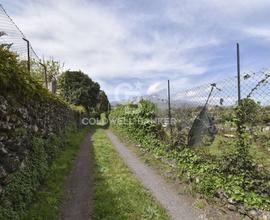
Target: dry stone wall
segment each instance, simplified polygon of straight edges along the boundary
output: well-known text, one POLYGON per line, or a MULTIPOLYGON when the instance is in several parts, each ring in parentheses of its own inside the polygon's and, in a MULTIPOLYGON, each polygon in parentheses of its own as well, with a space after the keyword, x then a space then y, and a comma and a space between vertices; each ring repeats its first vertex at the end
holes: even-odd
POLYGON ((46 102, 38 100, 32 100, 27 103, 22 104, 19 100, 14 99, 14 96, 4 96, 0 95, 0 192, 2 192, 4 188, 12 179, 12 173, 24 166, 24 163, 31 149, 31 141, 33 137, 37 137, 47 139, 53 135, 60 134, 70 122, 74 122, 76 118, 76 114, 63 103, 54 100, 50 102, 46 102))

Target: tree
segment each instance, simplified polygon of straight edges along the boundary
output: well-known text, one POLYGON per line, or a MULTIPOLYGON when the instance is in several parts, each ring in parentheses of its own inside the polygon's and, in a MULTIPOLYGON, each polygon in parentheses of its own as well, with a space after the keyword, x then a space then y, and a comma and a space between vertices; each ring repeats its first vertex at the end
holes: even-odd
POLYGON ((98 102, 96 106, 96 108, 97 112, 102 113, 108 111, 110 108, 110 106, 107 96, 103 90, 100 90, 98 97, 98 102))
MULTIPOLYGON (((59 61, 53 60, 52 58, 49 60, 43 60, 42 64, 46 66, 47 78, 47 82, 50 82, 58 76, 59 76, 64 65, 65 64, 61 64, 59 61)), ((39 60, 32 59, 31 62, 31 75, 36 81, 42 85, 46 84, 45 83, 44 67, 41 65, 39 60)))
POLYGON ((98 98, 100 90, 100 88, 99 84, 93 81, 92 80, 89 76, 80 71, 69 71, 69 70, 63 73, 62 73, 58 79, 58 86, 60 95, 61 95, 69 102, 76 105, 80 105, 84 106, 87 111, 89 112, 95 109, 96 105, 98 102, 98 98))

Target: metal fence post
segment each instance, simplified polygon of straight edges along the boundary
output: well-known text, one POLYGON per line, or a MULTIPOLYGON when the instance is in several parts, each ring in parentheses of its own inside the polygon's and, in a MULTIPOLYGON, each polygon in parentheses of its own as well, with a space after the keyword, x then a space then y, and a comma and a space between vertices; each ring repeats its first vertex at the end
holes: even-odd
POLYGON ((240 70, 240 54, 239 43, 237 43, 237 77, 238 85, 237 83, 238 89, 238 104, 240 103, 241 99, 241 85, 240 70))
POLYGON ((25 42, 26 40, 27 46, 27 55, 28 59, 27 64, 28 71, 30 74, 30 67, 31 69, 30 64, 30 44, 29 40, 25 39, 27 38, 22 38, 25 42))
POLYGON ((171 108, 170 93, 170 80, 168 80, 168 115, 169 121, 170 133, 172 139, 172 132, 171 117, 171 108))
POLYGON ((47 73, 47 69, 46 65, 40 62, 39 64, 44 68, 44 75, 45 85, 48 90, 48 84, 47 73))

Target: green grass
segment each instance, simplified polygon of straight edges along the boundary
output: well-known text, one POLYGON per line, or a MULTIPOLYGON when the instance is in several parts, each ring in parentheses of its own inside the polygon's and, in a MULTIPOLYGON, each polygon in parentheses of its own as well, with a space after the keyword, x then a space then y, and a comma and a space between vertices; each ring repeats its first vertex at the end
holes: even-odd
POLYGON ((205 205, 203 200, 201 200, 197 199, 193 205, 195 207, 198 209, 202 209, 200 210, 204 209, 205 205))
POLYGON ((32 204, 26 212, 26 214, 23 219, 27 220, 31 219, 38 220, 48 220, 46 219, 54 220, 58 219, 60 204, 64 191, 65 180, 71 168, 71 162, 75 157, 79 149, 80 143, 86 134, 86 130, 81 130, 77 132, 71 132, 66 135, 68 146, 64 146, 66 147, 64 151, 62 151, 53 163, 50 169, 49 173, 39 191, 35 194, 35 199, 32 204))
POLYGON ((125 165, 113 148, 102 129, 97 129, 96 133, 93 136, 93 149, 95 160, 95 189, 92 213, 92 219, 97 220, 101 219, 114 220, 122 220, 126 219, 139 220, 148 219, 146 220, 155 219, 169 219, 164 209, 156 202, 154 200, 149 192, 143 188, 143 187, 135 178, 130 171, 125 165))
MULTIPOLYGON (((220 135, 217 135, 213 143, 209 146, 199 147, 195 148, 196 152, 209 154, 213 156, 221 157, 229 154, 233 154, 235 151, 234 143, 233 139, 226 138, 220 135)), ((270 170, 270 151, 260 145, 253 142, 249 150, 249 153, 256 163, 261 164, 267 169, 270 170)))
MULTIPOLYGON (((118 128, 112 127, 113 132, 128 146, 143 160, 151 166, 156 168, 158 172, 166 178, 168 182, 178 183, 180 182, 182 187, 184 187, 184 193, 189 194, 201 201, 205 204, 210 204, 215 209, 220 210, 224 210, 220 203, 215 197, 209 196, 200 190, 197 186, 210 186, 213 182, 213 187, 216 187, 215 182, 207 179, 206 179, 205 183, 203 178, 201 178, 200 183, 190 183, 190 180, 186 177, 189 177, 183 173, 183 167, 179 163, 176 167, 172 167, 166 163, 166 159, 169 162, 172 158, 160 157, 151 150, 146 150, 142 147, 138 147, 136 140, 130 135, 126 132, 118 128)), ((216 141, 213 146, 210 146, 202 148, 194 148, 193 150, 198 153, 207 155, 211 153, 211 155, 215 156, 219 156, 223 155, 227 151, 231 153, 233 152, 232 146, 224 145, 220 147, 220 143, 224 140, 220 139, 216 139, 216 141)), ((201 209, 205 209, 199 202, 194 202, 194 207, 201 209)), ((248 199, 251 194, 247 192, 246 196, 248 199)), ((211 174, 207 175, 204 177, 211 177, 211 174)), ((229 190, 234 187, 228 186, 229 190)), ((208 215, 212 216, 211 210, 208 215)), ((268 209, 263 207, 263 209, 268 209)), ((184 170, 186 170, 186 166, 184 170)), ((212 179, 215 180, 215 178, 212 179)))
POLYGON ((250 153, 258 164, 261 164, 270 171, 270 151, 267 150, 259 146, 252 146, 250 150, 250 153))

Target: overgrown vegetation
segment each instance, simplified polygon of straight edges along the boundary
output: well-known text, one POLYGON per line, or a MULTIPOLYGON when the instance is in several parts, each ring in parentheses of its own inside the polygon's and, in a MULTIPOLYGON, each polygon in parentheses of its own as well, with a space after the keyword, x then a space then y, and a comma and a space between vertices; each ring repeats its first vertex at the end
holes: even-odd
MULTIPOLYGON (((61 188, 63 179, 67 172, 68 168, 67 166, 74 155, 79 141, 83 134, 84 133, 76 133, 75 126, 69 128, 63 136, 52 136, 50 139, 46 140, 39 138, 33 138, 32 147, 28 160, 25 162, 24 167, 13 174, 13 180, 6 188, 0 199, 0 219, 21 219, 28 212, 30 216, 38 214, 42 209, 44 215, 48 215, 50 211, 52 216, 54 215, 62 192, 61 188), (33 202, 34 197, 37 196, 35 201, 36 205, 31 207, 29 213, 27 210, 33 202), (43 188, 38 194, 37 191, 44 182, 47 189, 43 188), (59 156, 60 152, 65 149, 65 151, 59 156), (58 157, 58 160, 54 162, 55 157, 58 157)), ((35 219, 39 219, 36 215, 35 219)))
POLYGON ((124 164, 112 147, 103 130, 98 128, 96 132, 93 136, 93 148, 95 160, 95 190, 92 214, 92 219, 115 219, 119 220, 130 219, 138 220, 145 219, 168 219, 164 209, 161 208, 153 199, 149 192, 146 191, 132 175, 129 170, 124 164))
MULTIPOLYGON (((67 176, 70 170, 72 161, 75 157, 80 147, 80 143, 86 134, 86 130, 82 130, 76 131, 71 130, 66 133, 64 137, 65 141, 63 151, 57 153, 56 158, 48 169, 41 186, 38 191, 34 193, 34 199, 31 203, 27 205, 22 219, 28 220, 29 219, 47 219, 54 220, 58 219, 59 215, 60 202, 63 196, 66 176, 67 176)), ((62 144, 59 136, 56 141, 58 144, 62 144)), ((49 157, 55 152, 50 151, 49 157)), ((52 149, 53 144, 50 144, 52 149)))
POLYGON ((49 102, 53 105, 54 104, 60 105, 68 107, 67 103, 60 98, 50 93, 37 82, 37 80, 30 75, 27 70, 25 62, 19 60, 17 55, 10 51, 6 46, 0 45, 0 75, 1 95, 11 99, 18 99, 19 102, 25 105, 29 103, 33 102, 33 100, 38 100, 42 103, 43 102, 49 102))
POLYGON ((218 156, 208 153, 205 149, 181 147, 168 150, 168 142, 163 128, 153 120, 155 118, 154 111, 155 113, 154 105, 146 101, 142 100, 137 104, 120 105, 113 110, 110 115, 111 123, 112 127, 129 136, 140 147, 141 151, 150 152, 160 159, 169 161, 176 166, 180 176, 188 181, 194 183, 193 187, 197 191, 203 194, 207 197, 214 197, 221 193, 224 194, 233 201, 244 205, 249 208, 256 208, 266 210, 270 210, 270 184, 269 173, 264 169, 258 165, 250 153, 249 149, 250 143, 248 139, 244 123, 242 122, 247 118, 241 105, 236 110, 237 123, 239 127, 238 133, 239 138, 231 141, 231 151, 227 154, 223 154, 218 156))
POLYGON ((27 206, 32 202, 36 192, 50 171, 50 167, 54 160, 64 148, 66 146, 65 133, 68 129, 77 130, 78 116, 86 112, 78 107, 71 106, 60 98, 49 92, 38 83, 28 72, 24 61, 20 61, 16 55, 10 51, 7 46, 0 45, 0 81, 1 101, 0 110, 1 116, 0 131, 1 135, 0 144, 1 148, 0 169, 1 173, 0 178, 0 219, 20 219, 25 214, 27 206))
POLYGON ((42 61, 42 65, 40 64, 41 62, 37 60, 33 59, 31 61, 31 77, 38 83, 42 86, 45 86, 45 82, 47 79, 47 83, 49 83, 57 79, 57 78, 61 73, 62 70, 64 66, 60 61, 57 61, 51 58, 48 60, 44 60, 42 61), (43 68, 46 68, 46 76, 45 73, 45 69, 43 68))

